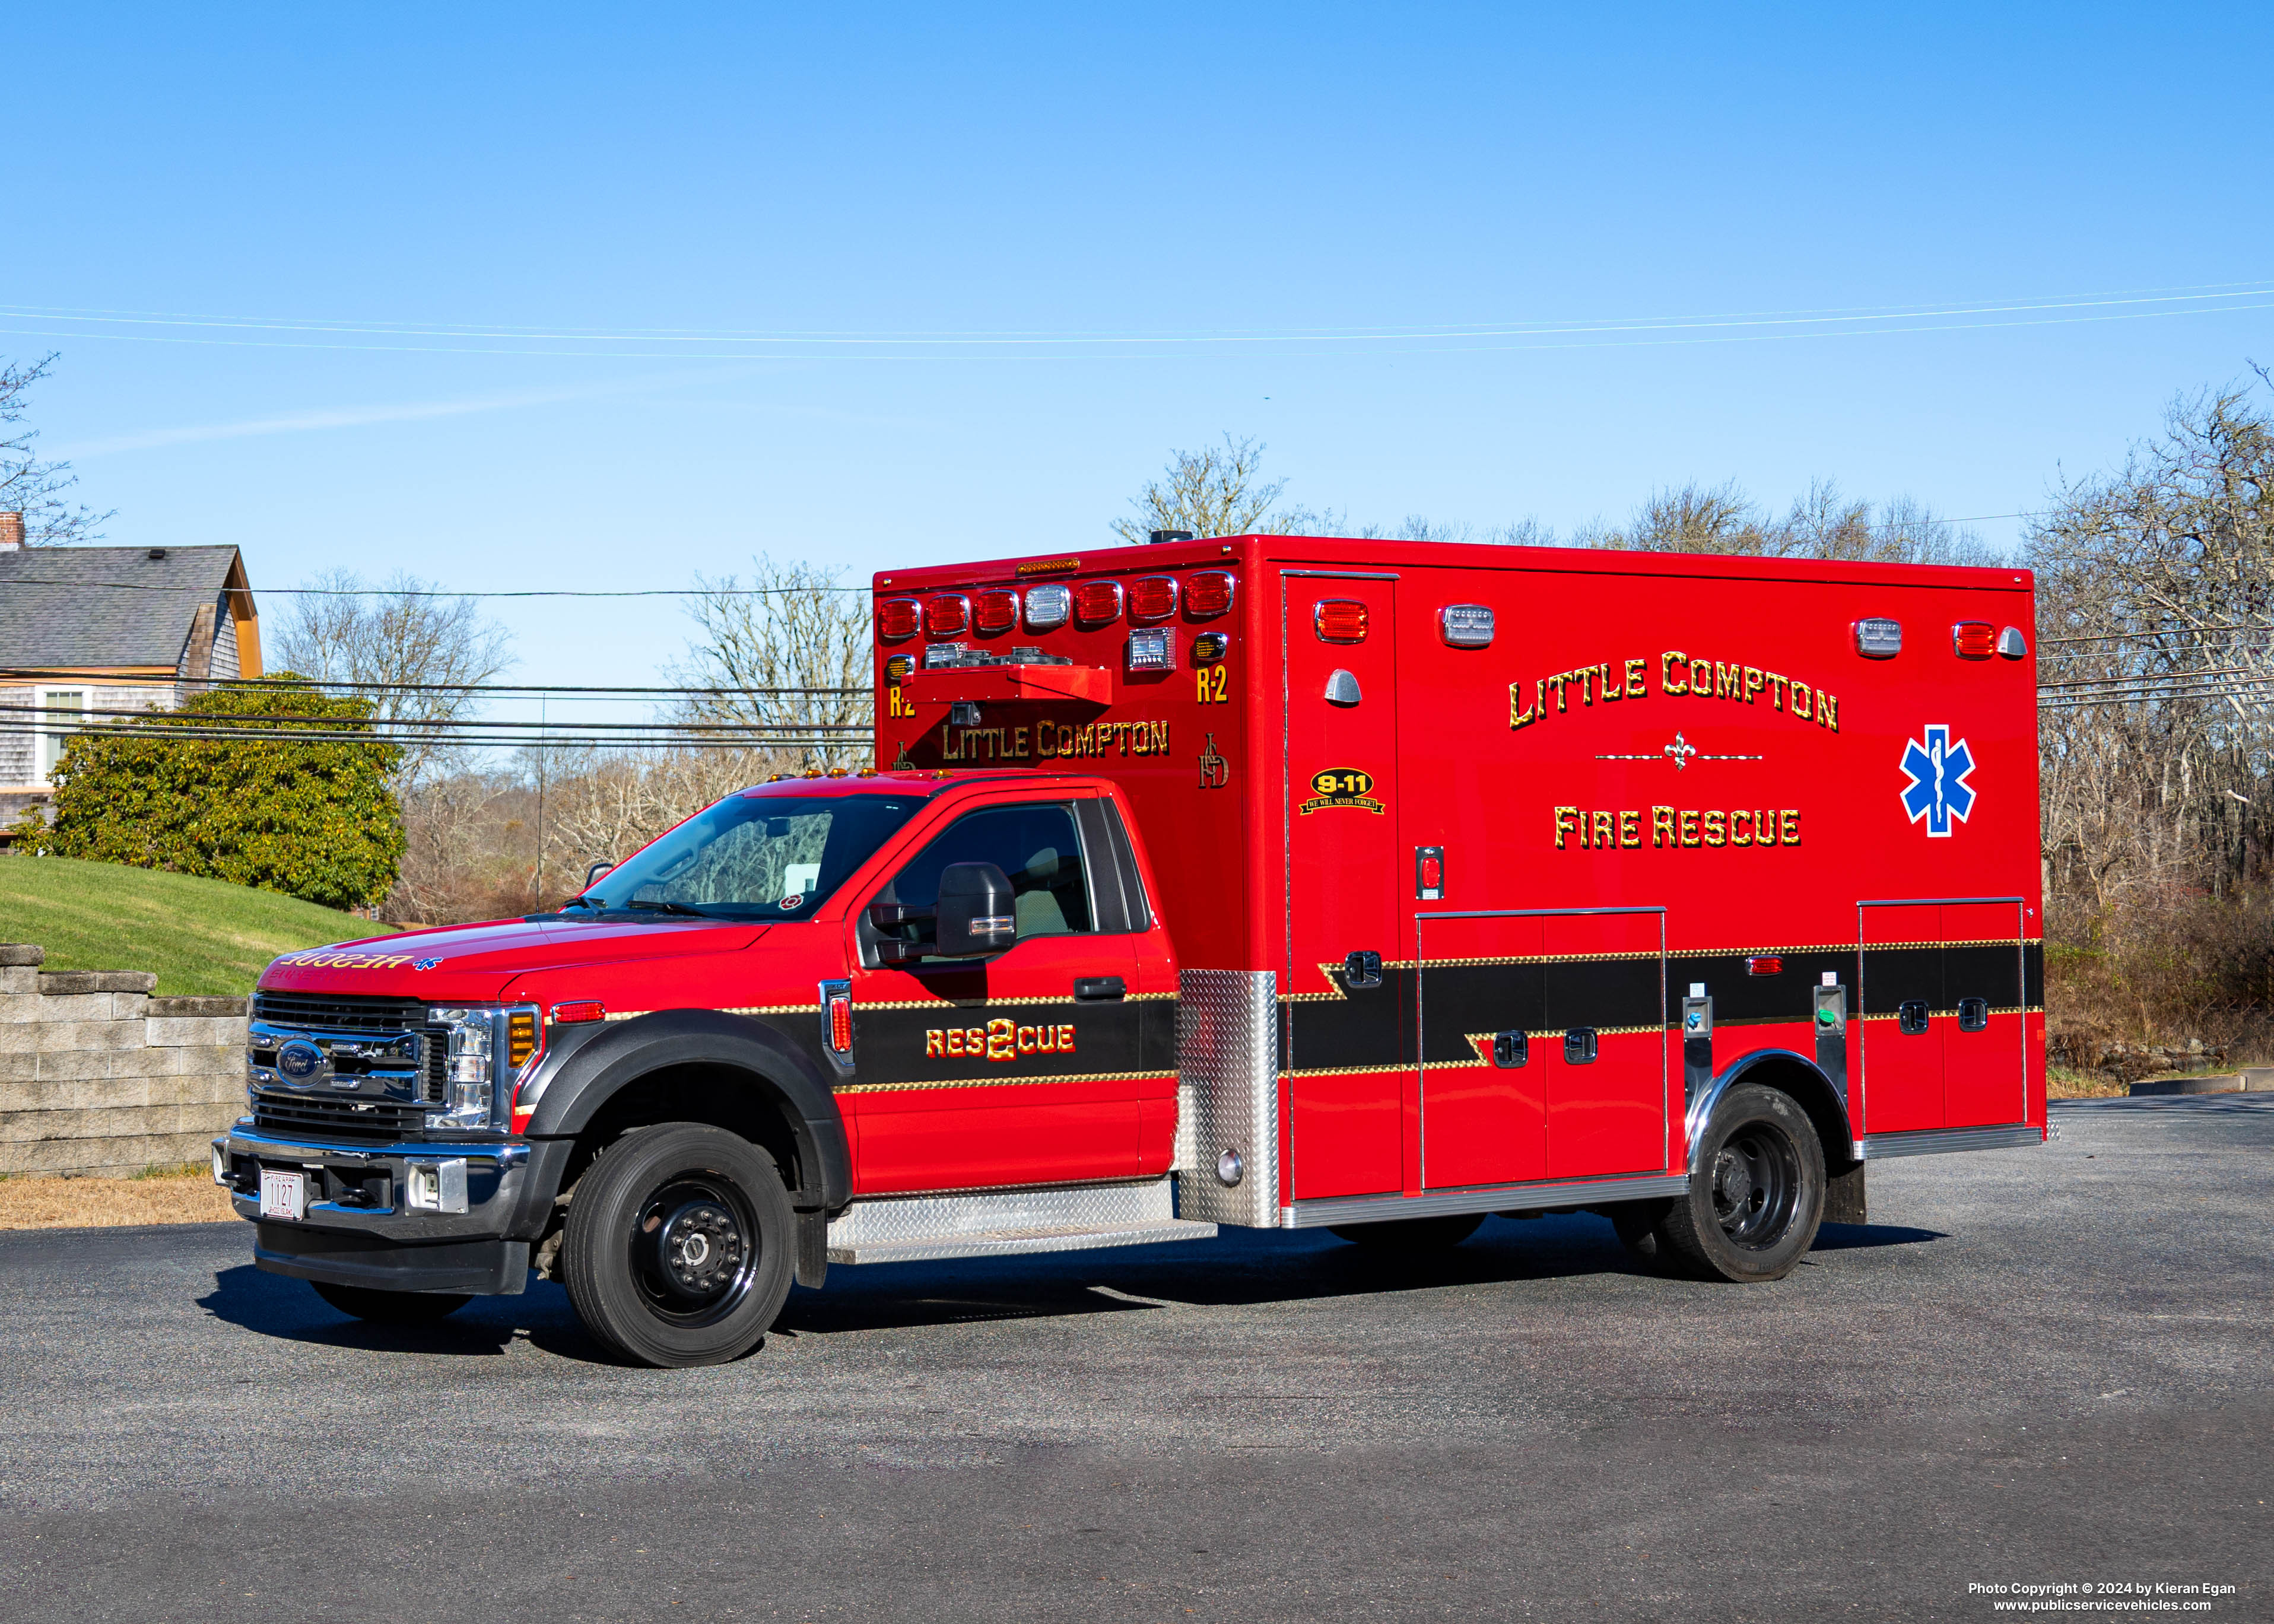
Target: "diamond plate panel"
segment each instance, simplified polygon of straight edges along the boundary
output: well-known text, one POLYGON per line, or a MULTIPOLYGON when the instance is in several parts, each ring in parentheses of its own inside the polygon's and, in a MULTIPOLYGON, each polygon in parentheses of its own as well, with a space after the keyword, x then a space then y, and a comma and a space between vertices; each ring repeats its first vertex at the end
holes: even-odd
POLYGON ((1180 1121, 1179 1157, 1178 1216, 1199 1222, 1272 1228, 1279 1223, 1277 996, 1276 973, 1186 969, 1179 974, 1178 1038, 1180 1121), (1216 1174, 1219 1158, 1225 1150, 1237 1151, 1244 1168, 1239 1184, 1226 1186, 1216 1174))
POLYGON ((830 1225, 828 1243, 832 1251, 966 1235, 975 1237, 1012 1230, 1102 1229, 1168 1221, 1175 1216, 1169 1179, 1163 1177, 1121 1183, 1014 1188, 979 1192, 863 1199, 830 1225))

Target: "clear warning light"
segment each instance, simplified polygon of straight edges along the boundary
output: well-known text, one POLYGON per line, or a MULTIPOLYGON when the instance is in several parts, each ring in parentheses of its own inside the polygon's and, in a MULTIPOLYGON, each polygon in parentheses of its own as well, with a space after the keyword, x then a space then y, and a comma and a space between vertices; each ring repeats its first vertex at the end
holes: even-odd
POLYGON ((1866 658, 1891 658, 1901 652, 1902 629, 1900 622, 1892 619, 1873 617, 1860 620, 1854 623, 1854 635, 1857 652, 1866 658))
POLYGON ((1492 643, 1495 633, 1495 617, 1492 608, 1482 605, 1463 604, 1444 606, 1440 613, 1441 634, 1445 643, 1451 647, 1479 648, 1488 646, 1492 643))
POLYGON ((1127 643, 1126 669, 1131 672, 1171 671, 1175 667, 1174 632, 1166 627, 1131 632, 1127 643))

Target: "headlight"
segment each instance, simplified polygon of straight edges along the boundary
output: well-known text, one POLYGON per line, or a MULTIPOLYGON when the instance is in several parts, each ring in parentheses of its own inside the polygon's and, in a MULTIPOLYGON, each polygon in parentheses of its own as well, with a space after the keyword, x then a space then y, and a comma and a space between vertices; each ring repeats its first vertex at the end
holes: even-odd
POLYGON ((491 1007, 431 1008, 427 1012, 428 1026, 441 1029, 448 1038, 441 1079, 441 1109, 426 1114, 427 1128, 461 1130, 503 1127, 508 1120, 510 1090, 535 1064, 541 1050, 542 1029, 537 1008, 491 1007))

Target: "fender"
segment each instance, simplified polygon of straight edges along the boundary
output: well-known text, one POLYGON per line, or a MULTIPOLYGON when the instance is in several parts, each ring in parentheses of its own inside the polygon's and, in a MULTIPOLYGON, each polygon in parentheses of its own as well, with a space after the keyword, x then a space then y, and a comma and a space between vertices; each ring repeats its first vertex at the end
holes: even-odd
POLYGON ((832 1213, 850 1202, 852 1184, 848 1138, 831 1085, 815 1059, 783 1033, 759 1020, 714 1011, 690 1009, 659 1011, 614 1023, 568 1051, 544 1084, 527 1132, 531 1138, 572 1137, 581 1132, 609 1099, 624 1087, 655 1071, 679 1065, 704 1064, 731 1068, 749 1075, 754 1088, 775 1104, 792 1131, 809 1185, 803 1195, 832 1213))
POLYGON ((1684 1125, 1689 1146, 1697 1146, 1719 1100, 1731 1087, 1758 1068, 1766 1066, 1775 1072, 1777 1084, 1795 1096, 1818 1131, 1828 1166, 1855 1161, 1853 1135, 1844 1101, 1826 1074, 1811 1060, 1787 1049, 1754 1050, 1743 1056, 1721 1072, 1689 1107, 1684 1125))

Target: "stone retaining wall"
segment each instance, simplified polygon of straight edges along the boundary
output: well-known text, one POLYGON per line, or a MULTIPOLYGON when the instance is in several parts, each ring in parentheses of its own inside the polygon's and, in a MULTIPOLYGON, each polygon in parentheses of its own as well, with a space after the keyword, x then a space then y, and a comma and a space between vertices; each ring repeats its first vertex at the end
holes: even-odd
POLYGON ((247 999, 153 996, 155 976, 143 972, 43 972, 40 946, 0 944, 0 1174, 121 1176, 148 1167, 207 1161, 210 1139, 244 1114, 247 999))

